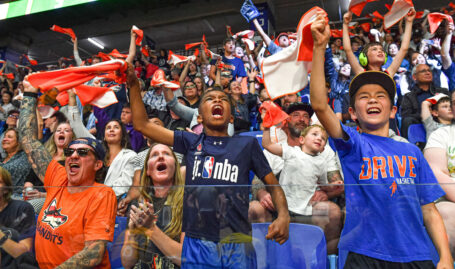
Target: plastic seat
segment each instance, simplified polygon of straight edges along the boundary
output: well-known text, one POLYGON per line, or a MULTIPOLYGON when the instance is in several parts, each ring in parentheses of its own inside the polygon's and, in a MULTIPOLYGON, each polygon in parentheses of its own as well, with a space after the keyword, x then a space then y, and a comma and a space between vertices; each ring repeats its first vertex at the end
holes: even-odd
POLYGON ((409 126, 408 133, 408 141, 413 144, 420 143, 418 142, 425 143, 426 143, 426 131, 423 124, 413 124, 409 126))
POLYGON ((256 253, 258 269, 270 268, 277 269, 300 268, 323 269, 327 269, 327 253, 326 242, 323 230, 317 226, 295 223, 291 223, 289 227, 289 237, 288 241, 281 245, 273 241, 265 239, 270 223, 252 223, 253 243, 256 253))
POLYGON ((243 132, 238 134, 241 136, 251 136, 256 138, 258 142, 262 149, 263 149, 262 145, 262 141, 263 133, 262 131, 252 131, 250 132, 243 132))
POLYGON ((107 249, 109 254, 110 264, 111 262, 111 268, 123 268, 121 261, 121 249, 123 245, 124 241, 124 236, 127 226, 127 218, 125 217, 118 217, 117 215, 115 222, 114 237, 113 242, 109 242, 107 245, 107 249))

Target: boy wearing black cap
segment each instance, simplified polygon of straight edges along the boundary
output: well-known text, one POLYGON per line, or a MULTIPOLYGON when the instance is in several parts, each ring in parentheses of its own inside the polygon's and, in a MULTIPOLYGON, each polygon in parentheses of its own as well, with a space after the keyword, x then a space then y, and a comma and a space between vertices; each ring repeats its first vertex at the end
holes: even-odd
POLYGON ((311 27, 314 43, 313 54, 312 77, 310 88, 310 94, 312 106, 320 121, 333 139, 340 158, 345 179, 346 205, 346 220, 338 248, 342 251, 349 252, 344 268, 434 268, 429 246, 431 238, 440 256, 438 268, 451 268, 453 263, 443 222, 433 202, 444 194, 429 166, 418 148, 408 143, 396 142, 388 137, 389 119, 394 117, 397 109, 392 103, 396 89, 393 79, 384 72, 376 71, 369 71, 361 73, 354 78, 350 85, 350 114, 362 130, 362 134, 341 124, 334 113, 327 104, 327 94, 325 90, 324 65, 324 52, 330 36, 330 29, 323 14, 319 14, 311 27))

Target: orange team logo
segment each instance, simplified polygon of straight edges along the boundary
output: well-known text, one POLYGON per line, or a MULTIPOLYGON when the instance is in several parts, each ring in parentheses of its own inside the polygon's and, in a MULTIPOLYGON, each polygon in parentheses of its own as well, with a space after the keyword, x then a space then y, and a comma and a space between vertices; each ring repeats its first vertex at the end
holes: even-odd
POLYGON ((390 190, 391 188, 391 197, 393 196, 397 189, 397 184, 395 180, 389 188, 390 190))
POLYGON ((61 209, 57 209, 57 200, 54 198, 50 204, 47 209, 45 209, 43 213, 42 222, 46 223, 53 229, 57 228, 67 222, 68 218, 67 216, 60 213, 61 209))

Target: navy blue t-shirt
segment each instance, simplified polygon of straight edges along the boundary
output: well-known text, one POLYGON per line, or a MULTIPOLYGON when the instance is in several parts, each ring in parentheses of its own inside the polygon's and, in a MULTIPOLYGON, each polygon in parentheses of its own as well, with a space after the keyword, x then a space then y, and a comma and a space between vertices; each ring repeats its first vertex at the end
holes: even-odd
POLYGON ((333 140, 335 147, 339 154, 344 175, 346 203, 346 219, 339 243, 339 249, 353 252, 378 259, 394 262, 407 262, 423 260, 431 260, 429 246, 431 241, 425 229, 421 207, 434 201, 445 194, 439 185, 430 167, 420 151, 415 145, 396 141, 390 138, 367 134, 359 134, 355 129, 342 125, 344 132, 349 136, 349 140, 337 139, 333 140))
MULTIPOLYGON (((174 131, 174 151, 184 154, 187 167, 183 209, 183 223, 182 230, 187 236, 219 242, 235 233, 251 235, 251 225, 248 221, 249 193, 249 171, 252 170, 261 179, 272 171, 255 137, 236 136, 230 137, 219 137, 207 136, 203 133, 199 135, 187 132, 174 131)), ((245 240, 240 237, 240 241, 245 240)))
MULTIPOLYGON (((247 75, 246 73, 244 64, 242 60, 236 57, 232 58, 234 59, 230 59, 226 58, 223 54, 222 59, 223 64, 224 62, 224 69, 230 70, 233 77, 232 79, 234 80, 239 77, 246 77, 247 75)), ((216 60, 212 60, 211 64, 214 65, 216 64, 216 60)))

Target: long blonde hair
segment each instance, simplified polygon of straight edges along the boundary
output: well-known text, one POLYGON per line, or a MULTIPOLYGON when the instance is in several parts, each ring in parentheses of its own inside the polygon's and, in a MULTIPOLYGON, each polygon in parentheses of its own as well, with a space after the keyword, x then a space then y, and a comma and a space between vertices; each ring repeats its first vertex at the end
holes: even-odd
MULTIPOLYGON (((53 158, 56 153, 57 153, 57 147, 54 139, 55 133, 55 131, 44 144, 45 149, 50 153, 53 158)), ((67 122, 62 122, 57 125, 56 129, 62 124, 67 124, 71 127, 72 133, 72 139, 70 142, 76 139, 76 137, 71 125, 67 122)), ((58 161, 61 161, 67 159, 63 156, 61 160, 58 161)))
MULTIPOLYGON (((171 206, 172 210, 172 218, 168 226, 164 228, 164 232, 170 237, 178 241, 180 240, 180 238, 182 227, 183 209, 184 179, 180 172, 180 165, 176 156, 170 147, 175 163, 175 170, 173 180, 173 184, 168 193, 166 198, 165 205, 171 206)), ((140 184, 140 191, 142 198, 147 200, 152 201, 152 197, 149 195, 148 191, 151 186, 153 186, 153 182, 151 178, 147 175, 147 164, 151 150, 159 143, 153 143, 150 147, 145 159, 140 184)))

